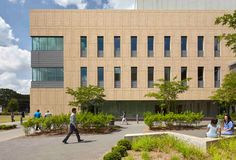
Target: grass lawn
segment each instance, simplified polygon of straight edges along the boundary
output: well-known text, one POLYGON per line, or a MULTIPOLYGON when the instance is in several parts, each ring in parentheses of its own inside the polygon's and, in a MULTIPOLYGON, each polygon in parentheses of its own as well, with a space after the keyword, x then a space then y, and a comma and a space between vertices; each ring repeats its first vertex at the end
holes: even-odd
MULTIPOLYGON (((0 115, 0 125, 2 123, 11 122, 11 116, 9 115, 0 115)), ((20 121, 20 117, 22 116, 19 115, 15 115, 14 117, 15 121, 20 121)), ((29 118, 29 116, 24 116, 26 117, 22 120, 25 120, 29 118)))

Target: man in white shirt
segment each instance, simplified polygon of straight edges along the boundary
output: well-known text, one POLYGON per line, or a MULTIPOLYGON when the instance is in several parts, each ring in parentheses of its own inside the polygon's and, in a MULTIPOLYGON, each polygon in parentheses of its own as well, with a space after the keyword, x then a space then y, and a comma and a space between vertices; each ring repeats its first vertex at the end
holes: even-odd
POLYGON ((72 108, 72 113, 70 117, 70 130, 69 132, 63 141, 62 141, 64 144, 68 144, 67 141, 73 132, 75 132, 78 142, 84 141, 80 139, 80 136, 76 126, 76 108, 72 108))

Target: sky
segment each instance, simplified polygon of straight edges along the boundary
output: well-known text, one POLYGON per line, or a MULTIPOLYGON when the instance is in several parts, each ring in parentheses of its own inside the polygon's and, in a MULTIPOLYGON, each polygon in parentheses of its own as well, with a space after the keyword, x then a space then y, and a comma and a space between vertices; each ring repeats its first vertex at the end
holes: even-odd
POLYGON ((31 78, 30 56, 31 46, 31 38, 29 34, 29 13, 31 9, 133 9, 135 6, 135 0, 0 0, 0 88, 7 88, 12 89, 22 94, 29 94, 30 90, 31 78))

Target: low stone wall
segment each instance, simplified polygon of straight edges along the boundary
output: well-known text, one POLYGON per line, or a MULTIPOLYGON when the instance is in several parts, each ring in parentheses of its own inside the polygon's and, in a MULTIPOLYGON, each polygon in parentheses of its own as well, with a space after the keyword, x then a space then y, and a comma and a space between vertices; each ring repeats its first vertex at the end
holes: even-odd
POLYGON ((136 138, 144 136, 157 136, 165 134, 173 136, 179 139, 184 141, 185 142, 195 146, 205 152, 207 152, 207 149, 213 144, 217 142, 226 138, 235 138, 236 136, 229 136, 221 138, 209 138, 207 137, 203 138, 187 135, 179 133, 173 132, 154 132, 150 133, 145 133, 127 134, 123 137, 131 141, 136 138))

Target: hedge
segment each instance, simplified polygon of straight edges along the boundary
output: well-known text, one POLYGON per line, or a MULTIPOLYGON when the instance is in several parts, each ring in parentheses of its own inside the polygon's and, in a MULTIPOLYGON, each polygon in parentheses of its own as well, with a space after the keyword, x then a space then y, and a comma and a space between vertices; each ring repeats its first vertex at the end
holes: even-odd
POLYGON ((17 127, 17 125, 13 124, 15 125, 0 125, 0 130, 6 130, 13 129, 17 127))
MULTIPOLYGON (((25 129, 25 134, 28 135, 30 134, 31 129, 34 129, 36 125, 39 125, 40 127, 41 133, 44 133, 56 131, 66 132, 68 128, 70 115, 68 114, 62 114, 60 115, 56 115, 44 118, 45 117, 37 118, 31 118, 27 121, 23 123, 23 125, 25 129)), ((102 113, 94 115, 95 114, 89 113, 78 113, 80 114, 76 114, 76 117, 79 129, 90 130, 98 130, 104 127, 108 127, 109 122, 113 120, 115 118, 111 115, 107 115, 102 113)))
POLYGON ((204 116, 202 113, 186 112, 180 114, 176 114, 172 112, 168 112, 170 113, 164 115, 162 114, 157 114, 145 113, 144 116, 144 121, 147 126, 149 126, 149 128, 158 127, 163 127, 164 124, 164 127, 172 126, 177 125, 175 126, 180 126, 185 125, 190 126, 194 123, 198 124, 202 120, 204 116))

